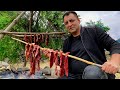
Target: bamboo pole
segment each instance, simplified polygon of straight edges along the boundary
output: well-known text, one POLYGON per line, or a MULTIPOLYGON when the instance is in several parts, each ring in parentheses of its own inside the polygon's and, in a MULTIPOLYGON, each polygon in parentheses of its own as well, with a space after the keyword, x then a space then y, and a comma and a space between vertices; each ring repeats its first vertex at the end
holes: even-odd
MULTIPOLYGON (((10 31, 10 30, 18 21, 25 13, 25 11, 21 12, 17 17, 18 18, 15 18, 12 22, 4 31, 5 32, 10 31)), ((0 39, 5 35, 1 34, 0 37, 0 39)))
MULTIPOLYGON (((68 55, 68 57, 81 61, 88 64, 95 65, 101 67, 101 65, 88 61, 81 58, 75 57, 77 56, 68 55)), ((30 44, 19 39, 11 37, 12 39, 16 40, 25 44, 30 44)), ((40 49, 47 49, 49 48, 44 48, 40 47, 40 49)), ((62 54, 65 55, 65 53, 62 54)), ((59 53, 59 52, 58 51, 58 53, 59 53)))

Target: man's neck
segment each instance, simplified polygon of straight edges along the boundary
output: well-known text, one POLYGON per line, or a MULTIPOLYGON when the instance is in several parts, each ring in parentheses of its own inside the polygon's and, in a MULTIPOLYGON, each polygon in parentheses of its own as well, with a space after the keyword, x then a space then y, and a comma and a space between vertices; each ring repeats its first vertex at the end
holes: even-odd
POLYGON ((76 31, 78 32, 72 33, 73 37, 76 37, 80 35, 80 31, 81 27, 80 26, 79 30, 76 31))

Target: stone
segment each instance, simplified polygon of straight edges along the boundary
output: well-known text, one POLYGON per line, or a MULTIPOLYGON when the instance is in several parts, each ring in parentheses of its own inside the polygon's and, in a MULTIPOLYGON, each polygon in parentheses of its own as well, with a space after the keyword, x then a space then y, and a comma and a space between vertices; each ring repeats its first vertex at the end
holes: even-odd
POLYGON ((46 75, 51 75, 51 71, 50 67, 46 66, 46 68, 45 66, 43 70, 42 68, 42 73, 46 75))
POLYGON ((10 65, 6 62, 0 61, 0 67, 8 67, 10 65))

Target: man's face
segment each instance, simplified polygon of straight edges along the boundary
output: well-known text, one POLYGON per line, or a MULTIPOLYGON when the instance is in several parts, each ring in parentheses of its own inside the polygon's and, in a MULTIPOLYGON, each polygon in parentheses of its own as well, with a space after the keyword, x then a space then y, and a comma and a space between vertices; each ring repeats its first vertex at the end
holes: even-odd
POLYGON ((64 23, 66 28, 71 34, 77 32, 80 28, 79 29, 80 25, 80 21, 79 18, 76 18, 78 17, 73 14, 71 12, 69 15, 64 17, 64 23))

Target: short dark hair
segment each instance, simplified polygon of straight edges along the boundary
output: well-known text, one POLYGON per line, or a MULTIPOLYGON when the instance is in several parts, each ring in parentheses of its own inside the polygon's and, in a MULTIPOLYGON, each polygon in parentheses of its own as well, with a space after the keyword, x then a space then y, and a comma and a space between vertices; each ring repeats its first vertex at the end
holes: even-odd
POLYGON ((72 13, 73 14, 78 18, 78 16, 76 12, 74 11, 68 11, 66 12, 65 12, 63 16, 63 21, 64 19, 64 17, 67 16, 72 13))

